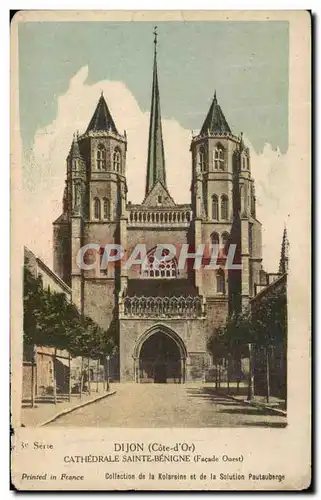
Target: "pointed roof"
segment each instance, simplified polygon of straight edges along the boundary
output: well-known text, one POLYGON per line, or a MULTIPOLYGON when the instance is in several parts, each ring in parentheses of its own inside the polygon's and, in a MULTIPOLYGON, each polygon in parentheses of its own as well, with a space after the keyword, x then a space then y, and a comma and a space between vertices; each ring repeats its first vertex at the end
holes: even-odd
POLYGON ((75 158, 81 158, 78 141, 78 135, 77 137, 75 133, 73 136, 73 140, 71 146, 68 156, 68 157, 75 158))
POLYGON ((287 231, 285 226, 284 228, 282 241, 281 254, 279 266, 279 273, 283 274, 287 272, 288 271, 289 251, 289 244, 287 236, 287 231))
POLYGON ((209 132, 214 134, 219 133, 217 134, 224 133, 232 133, 221 108, 217 100, 216 91, 215 91, 213 100, 201 130, 200 134, 207 134, 209 130, 209 132))
POLYGON ((154 42, 155 46, 154 53, 153 82, 152 87, 151 110, 149 132, 148 153, 146 181, 145 197, 149 193, 158 180, 160 181, 166 189, 166 179, 165 162, 161 117, 160 102, 157 67, 157 52, 156 48, 157 42, 157 34, 155 29, 154 33, 155 37, 154 42))
POLYGON ((102 92, 97 105, 94 113, 89 124, 86 132, 93 131, 107 131, 111 130, 113 132, 118 134, 114 121, 109 110, 106 102, 102 92))

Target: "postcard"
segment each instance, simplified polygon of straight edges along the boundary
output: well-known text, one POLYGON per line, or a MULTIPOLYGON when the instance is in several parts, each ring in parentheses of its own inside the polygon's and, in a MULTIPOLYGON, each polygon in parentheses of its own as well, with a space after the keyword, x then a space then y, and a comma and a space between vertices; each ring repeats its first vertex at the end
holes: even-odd
POLYGON ((311 237, 311 20, 308 11, 277 11, 19 11, 11 21, 11 295, 12 485, 21 491, 120 490, 188 491, 193 490, 304 490, 311 483, 311 237))

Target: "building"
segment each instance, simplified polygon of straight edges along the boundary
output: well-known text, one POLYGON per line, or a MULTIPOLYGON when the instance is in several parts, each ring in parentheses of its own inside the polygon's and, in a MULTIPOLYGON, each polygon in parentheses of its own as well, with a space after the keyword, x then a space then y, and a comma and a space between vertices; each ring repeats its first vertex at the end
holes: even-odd
POLYGON ((155 35, 154 60, 145 198, 140 205, 127 202, 126 163, 127 135, 119 132, 108 108, 105 98, 102 94, 85 133, 74 136, 67 160, 66 182, 63 199, 63 214, 53 223, 54 237, 54 270, 72 290, 72 299, 81 312, 89 316, 106 330, 115 329, 119 340, 120 380, 165 382, 203 379, 209 359, 206 347, 206 339, 216 326, 225 321, 229 307, 245 307, 254 293, 254 285, 260 281, 261 263, 261 223, 256 219, 254 182, 251 176, 251 161, 249 149, 244 145, 242 137, 232 132, 215 95, 199 134, 193 137, 190 145, 192 178, 190 204, 177 204, 167 188, 157 65, 157 40, 155 35), (237 245, 237 257, 243 269, 229 275, 223 264, 219 269, 194 269, 188 263, 184 269, 178 269, 177 258, 155 267, 155 248, 158 243, 175 244, 177 249, 187 243, 192 251, 202 244, 222 244, 227 248, 230 241, 237 245), (104 271, 99 265, 105 244, 120 244, 128 257, 137 244, 146 243, 148 250, 145 263, 128 269, 111 262, 104 271), (86 253, 87 262, 97 262, 96 269, 84 270, 77 265, 77 256, 82 246, 98 242, 99 250, 86 253))
MULTIPOLYGON (((28 400, 32 398, 32 394, 36 397, 49 396, 53 391, 53 378, 55 373, 57 388, 58 392, 68 392, 68 383, 71 359, 68 351, 49 346, 37 345, 29 345, 24 342, 23 349, 23 381, 22 385, 23 399, 28 400)), ((71 290, 62 279, 53 272, 40 258, 36 257, 34 253, 25 247, 24 250, 24 263, 34 277, 41 277, 42 284, 43 288, 52 292, 63 293, 66 297, 68 301, 71 301, 71 290)))

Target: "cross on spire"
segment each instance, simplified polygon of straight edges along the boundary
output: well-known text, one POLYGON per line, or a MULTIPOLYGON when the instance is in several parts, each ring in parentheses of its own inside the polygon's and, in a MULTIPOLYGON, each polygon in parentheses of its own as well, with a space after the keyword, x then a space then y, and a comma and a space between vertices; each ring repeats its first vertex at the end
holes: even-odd
POLYGON ((155 26, 154 28, 153 35, 154 33, 154 37, 155 53, 157 49, 157 35, 158 37, 157 28, 159 27, 155 26))

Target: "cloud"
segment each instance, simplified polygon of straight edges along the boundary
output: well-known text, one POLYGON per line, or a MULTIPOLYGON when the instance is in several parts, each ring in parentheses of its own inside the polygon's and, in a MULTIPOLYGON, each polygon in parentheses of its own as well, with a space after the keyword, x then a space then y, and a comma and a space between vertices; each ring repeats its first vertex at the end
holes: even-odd
MULTIPOLYGON (((26 244, 52 267, 52 222, 61 215, 63 193, 66 171, 66 159, 74 131, 79 130, 81 134, 86 128, 97 103, 101 91, 103 91, 119 132, 126 129, 128 140, 127 165, 128 199, 134 203, 140 203, 144 197, 147 155, 149 113, 142 112, 130 91, 123 82, 113 81, 103 81, 90 85, 86 83, 88 75, 88 66, 81 68, 71 80, 67 92, 58 98, 57 117, 52 123, 36 132, 32 153, 23 153, 24 203, 24 223, 27 236, 26 244)), ((252 172, 256 182, 257 206, 257 215, 263 226, 264 257, 266 266, 269 271, 275 271, 278 264, 283 226, 289 212, 288 194, 289 167, 288 154, 283 155, 278 151, 273 151, 270 145, 266 144, 262 152, 257 154, 252 147, 252 172)), ((188 203, 190 199, 191 161, 189 149, 191 137, 190 131, 185 129, 175 120, 163 120, 163 129, 168 187, 175 201, 179 203, 188 203)))

